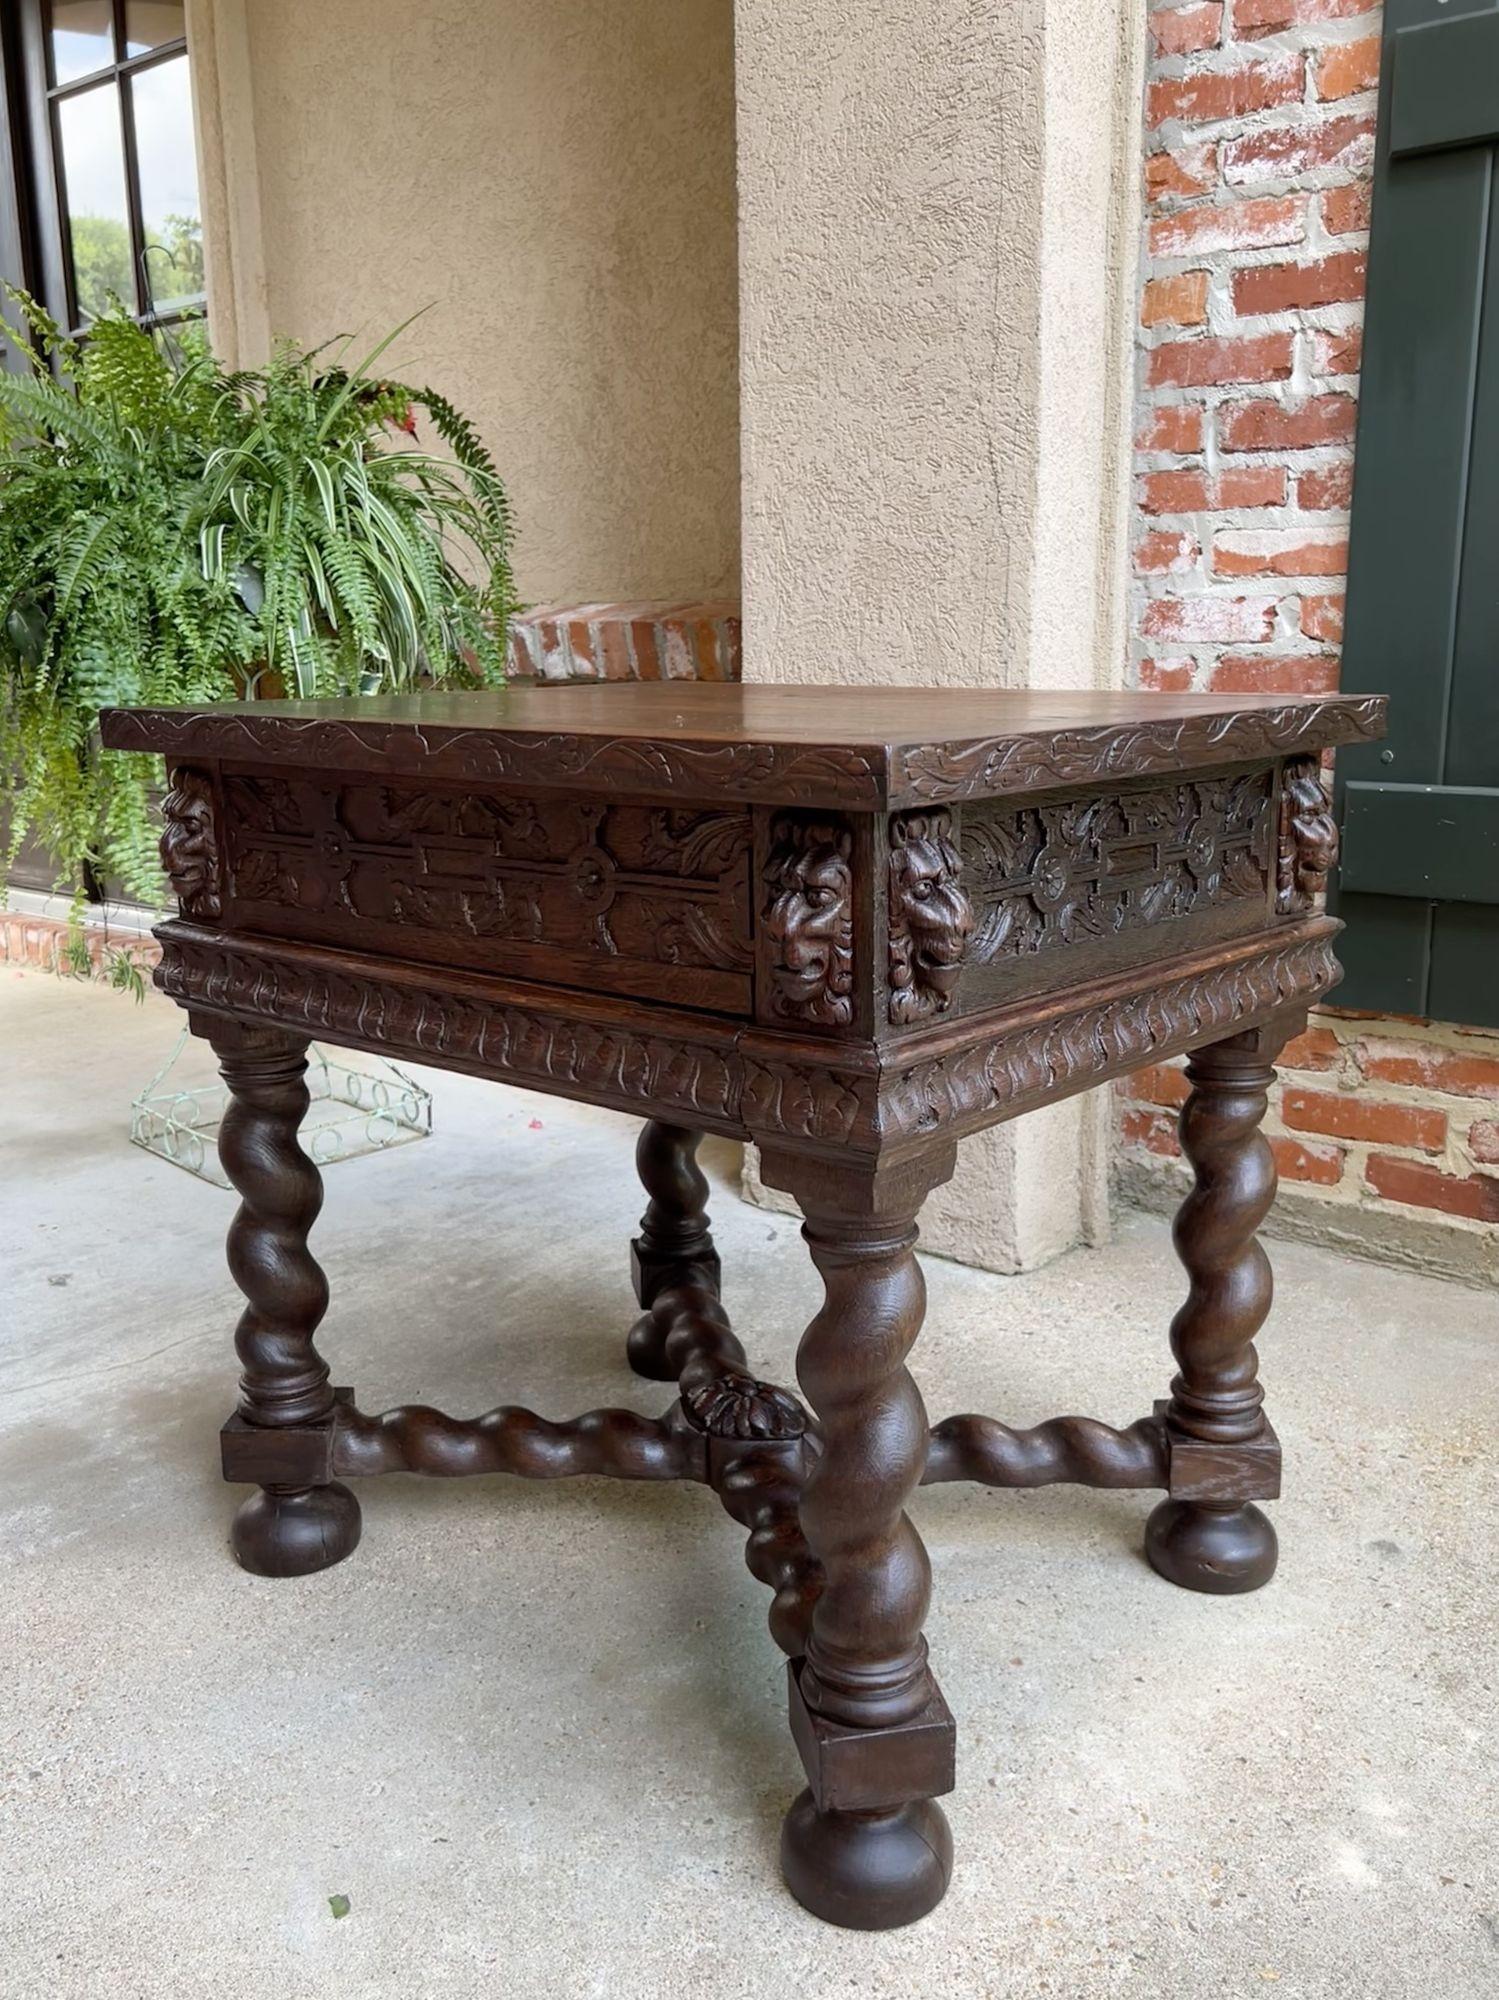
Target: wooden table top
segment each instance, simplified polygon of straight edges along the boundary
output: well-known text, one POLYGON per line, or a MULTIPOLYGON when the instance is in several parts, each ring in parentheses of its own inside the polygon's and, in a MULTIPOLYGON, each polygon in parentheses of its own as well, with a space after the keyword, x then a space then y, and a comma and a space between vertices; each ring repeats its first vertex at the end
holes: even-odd
POLYGON ((1128 692, 674 683, 520 684, 494 690, 104 711, 100 726, 107 747, 185 757, 287 762, 342 771, 399 772, 537 786, 587 784, 603 791, 751 799, 769 803, 878 809, 1022 792, 1309 752, 1383 734, 1386 699, 1362 694, 1304 698, 1128 692))

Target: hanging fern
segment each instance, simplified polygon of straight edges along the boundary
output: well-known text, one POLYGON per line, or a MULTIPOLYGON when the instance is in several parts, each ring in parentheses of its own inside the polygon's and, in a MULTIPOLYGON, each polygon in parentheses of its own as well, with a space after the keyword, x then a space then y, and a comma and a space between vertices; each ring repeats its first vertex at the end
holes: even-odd
POLYGON ((93 321, 86 342, 72 342, 31 298, 10 294, 36 343, 30 375, 0 375, 0 770, 14 775, 2 874, 29 832, 76 885, 87 867, 150 899, 160 893, 149 761, 101 750, 94 729, 100 707, 205 701, 283 693, 305 697, 500 682, 513 595, 510 504, 494 463, 470 423, 442 397, 374 374, 395 333, 351 368, 346 340, 313 351, 284 343, 264 370, 223 371, 195 326, 163 345, 117 308, 93 321), (427 449, 418 430, 424 414, 442 449, 427 449))

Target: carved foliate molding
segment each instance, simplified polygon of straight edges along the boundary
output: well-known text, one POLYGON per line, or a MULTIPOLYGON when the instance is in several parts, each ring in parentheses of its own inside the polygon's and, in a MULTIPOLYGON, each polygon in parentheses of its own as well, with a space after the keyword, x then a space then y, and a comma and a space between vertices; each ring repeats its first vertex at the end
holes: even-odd
POLYGON ((175 759, 236 759, 462 782, 470 780, 525 788, 584 785, 670 800, 681 797, 870 810, 1102 783, 1208 765, 1271 760, 1380 736, 1387 704, 1382 696, 1342 695, 1269 707, 1073 728, 1036 726, 955 743, 877 745, 718 742, 480 729, 429 719, 414 723, 247 711, 109 710, 101 718, 103 740, 111 749, 153 751, 175 759))
POLYGON ((188 1008, 268 1020, 294 1031, 584 1094, 659 1116, 677 1110, 715 1129, 869 1153, 972 1129, 1030 1107, 1075 1084, 1094 1082, 1321 997, 1340 977, 1327 928, 1272 948, 1260 947, 1146 990, 1055 1011, 1041 1024, 986 1034, 975 1020, 973 1041, 949 1053, 875 1069, 848 1062, 812 1063, 802 1054, 780 1057, 765 1034, 752 1050, 728 1030, 700 1041, 547 1014, 497 998, 473 997, 326 967, 303 950, 198 939, 171 924, 162 927, 163 958, 156 983, 188 1008))
POLYGON ((912 1065, 881 1079, 879 1126, 882 1138, 973 1128, 1000 1114, 1009 1115, 1044 1099, 1060 1085, 1100 1082, 1159 1055, 1178 1052, 1218 1033, 1321 996, 1342 976, 1328 936, 1320 936, 1186 976, 1144 992, 1085 1006, 995 1040, 912 1065))
POLYGON ((765 871, 761 929, 765 945, 770 1010, 778 1020, 839 1028, 851 1024, 854 1014, 853 916, 853 833, 845 823, 832 818, 788 813, 777 816, 772 825, 765 871))
POLYGON ((715 1127, 735 1122, 740 1094, 740 1069, 728 1049, 547 1014, 497 999, 475 998, 401 981, 332 970, 294 953, 258 948, 244 950, 175 937, 162 927, 163 959, 155 983, 184 1006, 263 1017, 318 1037, 393 1050, 515 1079, 607 1098, 632 1108, 646 1101, 692 1113, 715 1127))
POLYGON ((1277 910, 1284 915, 1303 913, 1313 908, 1324 896, 1338 857, 1339 835, 1322 781, 1319 762, 1309 758, 1288 761, 1283 770, 1277 872, 1277 910))
POLYGON ((893 816, 889 825, 889 901, 888 1014, 893 1025, 906 1025, 946 1011, 951 1005, 975 923, 974 910, 962 883, 962 863, 953 838, 952 814, 943 807, 893 816))
POLYGON ((1381 696, 1333 696, 1323 700, 1223 714, 1194 715, 1150 722, 1028 732, 955 744, 901 747, 894 754, 890 774, 891 802, 953 800, 1009 792, 1070 788, 1108 780, 1167 773, 1196 766, 1271 759, 1340 743, 1373 740, 1383 734, 1387 700, 1381 696))
POLYGON ((206 921, 218 921, 222 911, 220 867, 212 781, 206 773, 181 766, 171 772, 171 784, 162 804, 164 827, 160 842, 162 864, 183 915, 206 921))

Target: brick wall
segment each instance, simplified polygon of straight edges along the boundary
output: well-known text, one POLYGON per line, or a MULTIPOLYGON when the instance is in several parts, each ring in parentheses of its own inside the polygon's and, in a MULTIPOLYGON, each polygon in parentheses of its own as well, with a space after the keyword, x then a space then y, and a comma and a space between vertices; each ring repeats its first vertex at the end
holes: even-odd
MULTIPOLYGON (((1337 686, 1379 62, 1379 8, 1369 0, 1188 0, 1151 13, 1135 480, 1133 675, 1146 688, 1313 693, 1337 686)), ((1282 1174, 1279 1225, 1466 1276, 1499 1275, 1499 1035, 1326 1011, 1288 1052, 1268 1127, 1282 1174)), ((1162 1206, 1180 1193, 1173 1113, 1186 1087, 1173 1065, 1125 1079, 1120 1089, 1121 1184, 1128 1196, 1162 1206)))
POLYGON ((508 668, 513 677, 552 680, 667 680, 737 681, 741 676, 741 622, 738 602, 690 603, 568 603, 531 608, 511 621, 508 668))
MULTIPOLYGON (((0 909, 0 964, 16 969, 33 968, 56 974, 70 975, 73 971, 67 948, 68 924, 63 920, 0 909)), ((129 956, 147 973, 160 961, 160 946, 150 937, 140 938, 85 921, 82 930, 93 977, 107 977, 112 957, 129 956)))

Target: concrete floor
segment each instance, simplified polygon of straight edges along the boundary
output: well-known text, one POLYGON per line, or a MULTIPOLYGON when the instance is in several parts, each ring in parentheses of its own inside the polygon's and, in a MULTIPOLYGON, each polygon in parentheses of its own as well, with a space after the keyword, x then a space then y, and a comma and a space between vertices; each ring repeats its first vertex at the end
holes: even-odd
MULTIPOLYGON (((0 1423, 0 1995, 235 2000, 634 1996, 1010 1996, 1432 2000, 1499 1993, 1495 1643, 1499 1317, 1492 1297, 1289 1244, 1276 1246, 1282 1298, 1261 1347, 1289 1463, 1280 1577, 1257 1597, 1210 1601, 1157 1581, 1137 1555, 1147 1496, 932 1489, 916 1509, 937 1571, 930 1645, 960 1731, 956 1880, 943 1907, 914 1930, 876 1938, 827 1930, 782 1893, 774 1860, 779 1813, 802 1781, 783 1723, 782 1673, 736 1530, 701 1489, 394 1480, 366 1485, 364 1545, 325 1577, 273 1584, 241 1573, 229 1557, 214 1434, 232 1399, 234 1295, 220 1253, 232 1198, 126 1146, 126 1103, 176 1033, 166 1006, 9 972, 0 982, 6 1084, 0 1423)), ((638 1212, 627 1120, 440 1076, 434 1141, 332 1169, 316 1245, 334 1284, 324 1346, 367 1408, 423 1397, 468 1412, 505 1397, 564 1414, 611 1400, 654 1411, 664 1393, 625 1372, 626 1242, 638 1212)), ((934 1260, 918 1371, 934 1413, 977 1407, 1024 1422, 1076 1407, 1124 1422, 1164 1388, 1166 1326, 1181 1289, 1161 1223, 1129 1218, 1114 1245, 1008 1282, 934 1260)), ((730 1303, 758 1365, 784 1379, 817 1289, 792 1223, 742 1205, 723 1184, 715 1206, 730 1303)))

